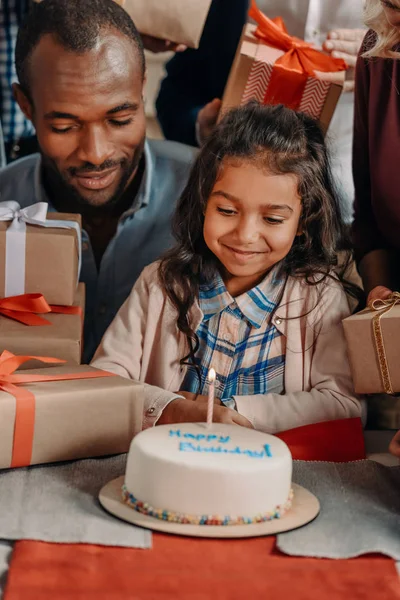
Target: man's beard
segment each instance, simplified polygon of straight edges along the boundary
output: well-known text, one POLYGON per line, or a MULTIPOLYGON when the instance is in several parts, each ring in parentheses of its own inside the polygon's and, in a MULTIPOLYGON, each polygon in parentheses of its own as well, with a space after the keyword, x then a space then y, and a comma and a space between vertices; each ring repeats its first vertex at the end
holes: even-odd
POLYGON ((42 163, 44 170, 46 183, 48 184, 52 193, 57 196, 54 200, 66 207, 71 212, 75 212, 87 215, 99 215, 102 213, 112 213, 122 196, 127 186, 129 181, 139 165, 143 152, 145 140, 143 140, 140 145, 136 147, 134 154, 130 163, 126 158, 118 161, 109 159, 97 167, 88 162, 79 168, 72 167, 67 170, 70 177, 86 173, 101 173, 114 167, 121 169, 122 174, 118 186, 113 195, 101 204, 94 204, 80 194, 76 188, 68 181, 58 169, 55 161, 42 153, 42 163))

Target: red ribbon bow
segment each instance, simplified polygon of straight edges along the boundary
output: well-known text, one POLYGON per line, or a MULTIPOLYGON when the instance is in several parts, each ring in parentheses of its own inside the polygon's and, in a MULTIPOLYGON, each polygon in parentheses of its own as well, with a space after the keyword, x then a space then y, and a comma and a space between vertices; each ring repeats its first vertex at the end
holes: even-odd
POLYGON ((96 371, 70 374, 48 375, 14 374, 16 370, 24 363, 32 359, 51 364, 61 364, 67 361, 49 357, 29 356, 17 356, 4 350, 0 357, 0 390, 10 393, 16 400, 16 409, 11 467, 22 467, 31 464, 34 434, 35 416, 35 397, 33 393, 20 385, 28 383, 85 379, 115 376, 107 371, 96 371))
POLYGON ((339 72, 347 69, 347 65, 344 60, 332 57, 317 50, 310 44, 294 36, 289 35, 283 21, 280 17, 272 20, 262 13, 256 4, 255 0, 251 0, 251 6, 248 15, 257 22, 258 27, 255 33, 256 37, 271 46, 282 50, 286 53, 276 61, 274 67, 264 101, 267 104, 276 104, 281 103, 294 110, 299 107, 307 81, 310 76, 316 76, 316 71, 323 72, 339 72), (290 79, 290 85, 288 85, 288 75, 290 79))
POLYGON ((82 315, 82 309, 77 306, 67 306, 49 305, 42 294, 25 294, 21 295, 0 299, 0 315, 4 316, 29 326, 42 326, 51 324, 48 320, 38 315, 40 314, 57 313, 75 315, 82 315))

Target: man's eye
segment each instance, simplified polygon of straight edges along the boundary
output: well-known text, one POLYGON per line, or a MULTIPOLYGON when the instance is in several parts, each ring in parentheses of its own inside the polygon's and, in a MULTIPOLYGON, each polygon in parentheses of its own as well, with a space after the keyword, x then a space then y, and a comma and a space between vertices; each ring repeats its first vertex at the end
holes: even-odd
POLYGON ((59 128, 52 126, 51 125, 51 130, 55 133, 59 134, 63 134, 66 133, 72 129, 72 127, 59 128))
POLYGON ((130 118, 128 119, 122 120, 118 120, 112 119, 109 121, 112 125, 118 127, 122 127, 130 124, 131 122, 132 124, 132 119, 130 118))

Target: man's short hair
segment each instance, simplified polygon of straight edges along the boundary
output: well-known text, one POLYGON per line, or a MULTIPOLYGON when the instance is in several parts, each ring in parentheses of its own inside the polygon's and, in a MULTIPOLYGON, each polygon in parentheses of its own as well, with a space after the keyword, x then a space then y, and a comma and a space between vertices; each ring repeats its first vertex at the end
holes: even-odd
POLYGON ((82 54, 94 48, 101 32, 116 30, 130 39, 139 59, 143 78, 145 73, 145 58, 142 40, 131 18, 125 10, 112 0, 44 0, 39 3, 33 2, 30 10, 19 30, 17 38, 15 55, 16 69, 20 85, 25 93, 29 95, 30 85, 29 63, 33 51, 44 35, 51 34, 67 50, 75 53, 82 54))

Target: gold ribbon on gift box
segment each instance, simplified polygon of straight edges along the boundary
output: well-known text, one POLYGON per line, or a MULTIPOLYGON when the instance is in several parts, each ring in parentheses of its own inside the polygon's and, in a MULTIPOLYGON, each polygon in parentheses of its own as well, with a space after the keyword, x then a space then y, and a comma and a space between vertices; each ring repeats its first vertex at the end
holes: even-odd
POLYGON ((387 357, 383 337, 381 321, 382 317, 393 309, 394 306, 400 304, 400 292, 394 292, 386 299, 376 299, 368 305, 370 309, 377 312, 372 321, 375 344, 378 357, 379 368, 385 394, 392 394, 394 393, 387 361, 387 357))

